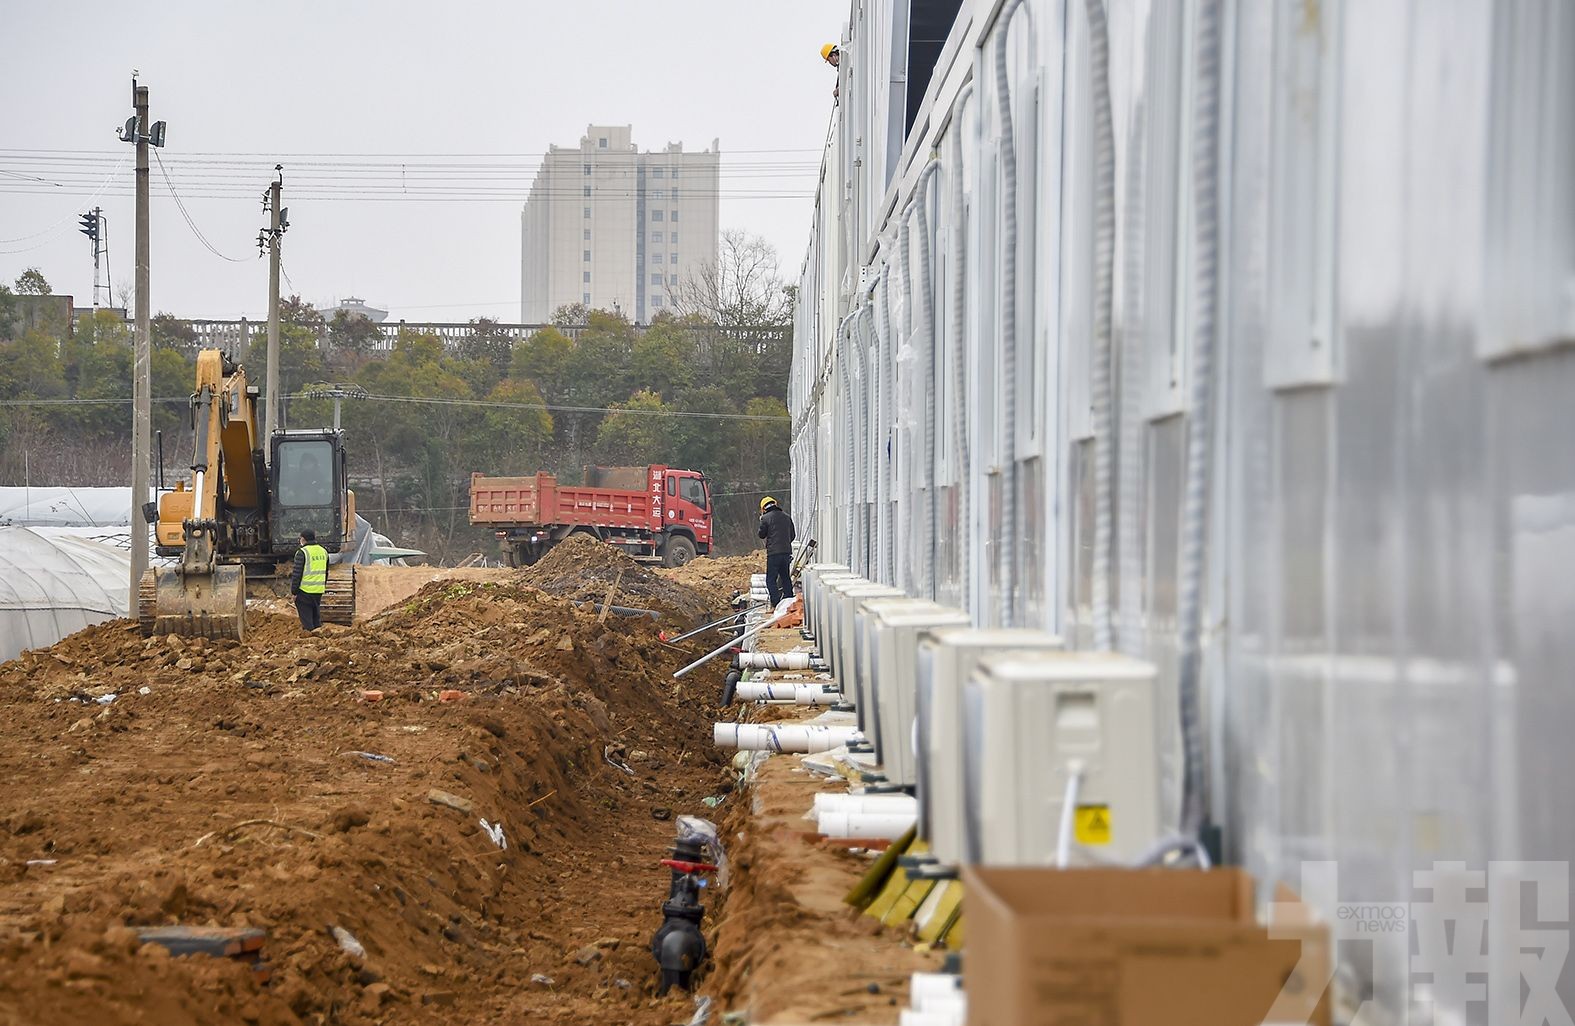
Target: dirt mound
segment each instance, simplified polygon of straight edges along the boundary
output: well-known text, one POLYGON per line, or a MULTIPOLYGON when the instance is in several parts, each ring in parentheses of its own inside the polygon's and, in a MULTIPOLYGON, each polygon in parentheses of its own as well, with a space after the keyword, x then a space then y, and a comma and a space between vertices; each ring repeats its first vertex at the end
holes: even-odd
POLYGON ((712 666, 677 685, 667 675, 700 651, 663 646, 651 621, 597 616, 520 582, 440 578, 353 628, 328 627, 309 636, 287 615, 253 614, 245 642, 143 637, 128 620, 100 624, 0 667, 1 775, 18 783, 0 806, 0 1022, 213 1025, 235 1023, 625 1022, 650 1026, 688 1019, 686 998, 654 999, 648 939, 658 924, 669 873, 657 863, 672 835, 671 815, 711 813, 699 799, 716 793, 724 774, 706 739, 720 672, 712 666), (136 935, 149 926, 259 927, 270 981, 261 986, 250 967, 223 959, 171 958, 136 935), (504 829, 503 848, 480 822, 504 829))
POLYGON ((403 602, 433 580, 507 581, 516 575, 516 571, 505 568, 445 568, 439 567, 374 565, 357 567, 356 584, 356 616, 368 617, 396 603, 403 602))
POLYGON ((725 610, 725 601, 718 602, 708 590, 691 587, 669 578, 615 548, 588 535, 572 535, 520 574, 525 583, 562 597, 601 606, 611 593, 611 605, 651 609, 661 614, 663 627, 686 629, 701 623, 725 610))
POLYGON ((681 567, 669 569, 660 569, 656 572, 666 578, 702 593, 718 608, 724 608, 737 592, 748 594, 751 574, 765 574, 765 559, 763 551, 748 555, 713 558, 701 557, 681 567))

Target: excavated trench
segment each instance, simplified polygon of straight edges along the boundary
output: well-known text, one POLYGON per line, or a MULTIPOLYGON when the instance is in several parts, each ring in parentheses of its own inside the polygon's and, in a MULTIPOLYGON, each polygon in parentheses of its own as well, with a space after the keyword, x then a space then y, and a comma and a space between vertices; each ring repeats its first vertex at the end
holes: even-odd
POLYGON ((649 944, 669 882, 663 858, 679 815, 718 816, 701 799, 726 794, 730 774, 708 740, 720 668, 673 683, 669 673, 705 649, 663 645, 655 623, 570 604, 576 597, 663 609, 665 626, 712 611, 718 589, 694 589, 633 564, 602 574, 434 580, 353 628, 328 628, 309 638, 286 616, 257 614, 244 643, 144 638, 129 621, 110 621, 0 667, 0 707, 6 723, 0 773, 16 783, 0 806, 0 1023, 54 1024, 387 1023, 625 1023, 654 1026, 689 1019, 688 996, 657 997, 649 944), (170 958, 168 945, 145 940, 153 926, 261 936, 260 949, 220 958, 170 958))

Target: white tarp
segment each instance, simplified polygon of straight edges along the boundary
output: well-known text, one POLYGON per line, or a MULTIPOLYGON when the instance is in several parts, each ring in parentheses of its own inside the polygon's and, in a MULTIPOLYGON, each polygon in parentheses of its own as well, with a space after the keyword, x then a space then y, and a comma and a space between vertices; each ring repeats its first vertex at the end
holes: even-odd
POLYGON ((0 525, 75 527, 127 526, 131 523, 130 487, 0 487, 0 525))
POLYGON ((0 526, 0 661, 12 659, 25 649, 46 647, 91 624, 129 615, 129 556, 125 551, 67 530, 0 526))

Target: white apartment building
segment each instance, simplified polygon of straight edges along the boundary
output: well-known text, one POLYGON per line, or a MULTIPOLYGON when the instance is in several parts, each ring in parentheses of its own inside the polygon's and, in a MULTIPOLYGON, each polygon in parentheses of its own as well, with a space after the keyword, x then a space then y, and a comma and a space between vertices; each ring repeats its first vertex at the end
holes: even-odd
POLYGON ((663 150, 640 152, 632 141, 632 126, 590 126, 577 147, 552 146, 544 158, 522 213, 522 323, 544 323, 558 307, 579 302, 596 309, 616 310, 642 324, 668 308, 681 281, 718 257, 719 142, 702 152, 685 152, 681 144, 671 143, 663 150))

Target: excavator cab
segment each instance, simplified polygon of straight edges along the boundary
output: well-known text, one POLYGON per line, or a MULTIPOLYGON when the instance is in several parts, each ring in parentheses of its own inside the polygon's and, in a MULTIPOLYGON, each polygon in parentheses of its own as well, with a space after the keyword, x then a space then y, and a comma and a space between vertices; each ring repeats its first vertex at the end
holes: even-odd
POLYGON ((332 430, 277 432, 272 439, 272 492, 268 518, 274 554, 283 557, 293 556, 300 532, 308 527, 315 532, 319 544, 331 554, 340 551, 347 533, 346 459, 342 433, 332 430))

